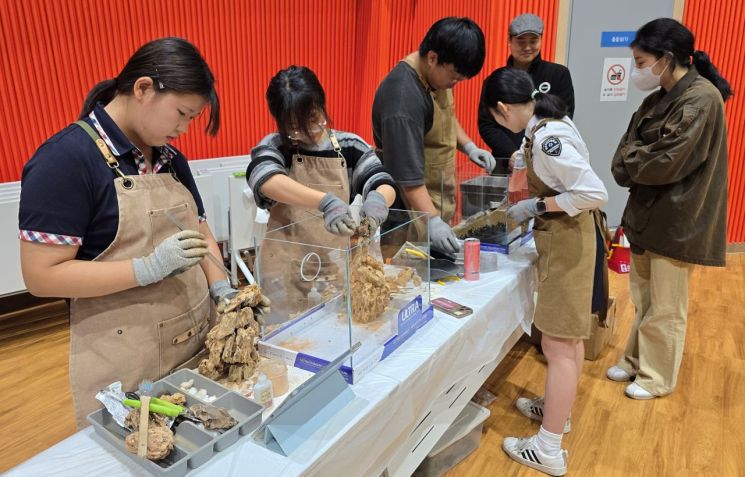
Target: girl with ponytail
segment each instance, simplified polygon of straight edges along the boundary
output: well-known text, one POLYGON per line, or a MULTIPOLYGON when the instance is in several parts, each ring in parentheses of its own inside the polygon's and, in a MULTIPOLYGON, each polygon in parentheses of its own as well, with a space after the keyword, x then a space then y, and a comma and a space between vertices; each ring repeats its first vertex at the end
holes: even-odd
POLYGON ((213 74, 195 46, 181 38, 162 38, 149 42, 137 50, 116 77, 95 85, 86 98, 78 121, 46 140, 24 167, 19 215, 21 262, 25 282, 32 295, 69 298, 71 335, 70 376, 78 427, 88 425, 84 417, 97 408, 96 391, 120 379, 124 389, 136 389, 141 379, 157 379, 193 357, 201 349, 211 321, 210 295, 218 304, 235 292, 218 266, 204 259, 207 254, 223 259, 208 226, 201 200, 185 156, 171 145, 205 109, 209 109, 208 133, 215 135, 220 125, 220 108, 213 74))
POLYGON ((499 68, 486 79, 483 97, 490 112, 498 124, 514 132, 526 131, 522 147, 516 154, 515 169, 527 168, 528 186, 532 197, 512 205, 506 213, 516 222, 535 220, 533 231, 539 257, 538 262, 539 285, 534 320, 535 327, 542 332, 541 345, 548 364, 545 397, 517 399, 516 406, 524 416, 543 422, 539 432, 528 438, 506 437, 502 448, 513 460, 551 475, 564 475, 567 471, 567 451, 561 448, 562 435, 571 428, 570 415, 584 358, 583 340, 590 337, 591 311, 596 310, 604 317, 603 310, 607 309, 607 289, 603 285, 605 261, 604 234, 600 234, 602 220, 598 208, 607 202, 607 190, 590 166, 588 150, 575 125, 567 115, 566 105, 558 97, 537 91, 529 74, 525 71, 509 68, 499 68))
POLYGON ((630 282, 636 317, 624 354, 616 365, 607 370, 608 378, 615 381, 635 380, 625 388, 626 395, 634 399, 650 399, 670 394, 675 388, 684 348, 687 320, 688 280, 693 264, 724 267, 726 246, 728 152, 724 102, 734 94, 728 82, 724 79, 705 52, 694 49, 694 35, 688 28, 671 18, 660 18, 647 23, 638 30, 631 46, 635 63, 630 79, 640 90, 651 91, 632 118, 612 160, 612 171, 617 184, 630 190, 622 224, 632 250, 630 282))

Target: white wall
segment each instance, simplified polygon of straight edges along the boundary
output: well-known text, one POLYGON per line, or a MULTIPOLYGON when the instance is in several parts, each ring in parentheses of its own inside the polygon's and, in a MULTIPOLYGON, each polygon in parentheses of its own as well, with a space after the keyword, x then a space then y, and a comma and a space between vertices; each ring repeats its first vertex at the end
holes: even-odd
POLYGON ((618 226, 628 195, 627 190, 617 186, 610 172, 611 160, 621 137, 625 131, 632 116, 647 93, 643 93, 629 83, 627 101, 600 102, 601 81, 603 76, 604 58, 632 58, 631 50, 627 47, 601 47, 601 31, 637 31, 644 23, 660 17, 672 17, 674 0, 572 0, 571 5, 567 58, 567 65, 570 70, 575 90, 576 106, 574 120, 588 147, 593 168, 605 184, 609 194, 609 202, 605 208, 610 226, 618 226))
MULTIPOLYGON (((191 161, 189 163, 193 173, 205 207, 211 229, 218 241, 227 241, 229 236, 228 210, 229 196, 229 180, 235 172, 245 172, 251 156, 234 156, 221 158, 191 161)), ((0 184, 0 255, 3 270, 0 274, 0 297, 25 291, 26 287, 23 281, 20 266, 18 230, 18 212, 20 193, 20 182, 0 184)))

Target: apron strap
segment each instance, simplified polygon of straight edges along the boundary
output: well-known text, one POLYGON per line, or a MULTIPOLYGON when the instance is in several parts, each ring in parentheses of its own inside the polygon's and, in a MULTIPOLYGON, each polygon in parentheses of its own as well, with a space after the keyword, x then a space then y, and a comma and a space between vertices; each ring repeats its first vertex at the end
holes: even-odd
POLYGON ((344 160, 346 165, 346 160, 341 151, 342 149, 333 129, 329 128, 328 127, 327 131, 330 141, 334 150, 337 154, 340 159, 344 160))
MULTIPOLYGON (((338 157, 344 161, 344 164, 346 164, 346 159, 342 153, 342 149, 338 140, 334 132, 331 128, 327 128, 326 130, 333 149, 337 154, 338 157)), ((295 144, 294 147, 295 151, 292 156, 301 156, 299 153, 299 149, 295 144)))
POLYGON ((124 187, 131 190, 134 182, 129 178, 120 170, 118 161, 104 141, 100 136, 89 124, 82 120, 78 120, 74 124, 84 130, 97 146, 108 166, 110 168, 114 171, 116 175, 122 178, 124 187))
POLYGON ((608 230, 606 214, 599 209, 595 209, 591 211, 596 230, 596 234, 598 234, 602 240, 603 244, 603 254, 597 253, 596 257, 601 263, 596 263, 596 271, 599 267, 599 272, 595 272, 601 274, 601 292, 604 306, 599 310, 595 310, 598 314, 600 325, 606 328, 608 327, 607 318, 609 299, 609 282, 608 271, 609 245, 608 243, 610 238, 608 230))

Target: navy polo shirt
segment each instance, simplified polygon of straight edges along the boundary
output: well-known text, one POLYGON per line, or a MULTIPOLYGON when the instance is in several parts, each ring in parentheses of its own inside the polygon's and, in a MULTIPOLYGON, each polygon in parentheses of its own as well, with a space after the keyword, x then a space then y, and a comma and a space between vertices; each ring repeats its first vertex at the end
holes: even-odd
MULTIPOLYGON (((86 132, 77 125, 72 124, 56 134, 43 143, 23 168, 19 220, 20 238, 27 241, 80 246, 76 259, 91 260, 98 256, 113 242, 118 228, 119 218, 118 201, 114 183, 115 173, 109 168, 97 146, 86 132)), ((119 162, 120 170, 127 175, 137 175, 145 172, 138 165, 142 156, 139 152, 99 104, 94 109, 95 116, 119 162)), ((185 156, 170 145, 153 149, 153 167, 160 167, 157 173, 175 173, 176 177, 192 194, 196 203, 200 220, 205 220, 203 204, 185 156)), ((90 117, 84 120, 94 126, 90 117)))

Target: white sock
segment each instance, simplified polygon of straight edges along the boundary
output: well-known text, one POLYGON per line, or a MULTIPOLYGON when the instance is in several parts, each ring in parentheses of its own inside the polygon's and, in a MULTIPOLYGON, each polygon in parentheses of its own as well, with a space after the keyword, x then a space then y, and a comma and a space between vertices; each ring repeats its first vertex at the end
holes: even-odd
POLYGON ((562 434, 555 434, 548 431, 541 425, 539 432, 536 435, 536 442, 540 451, 551 456, 557 456, 561 451, 561 446, 562 434))

